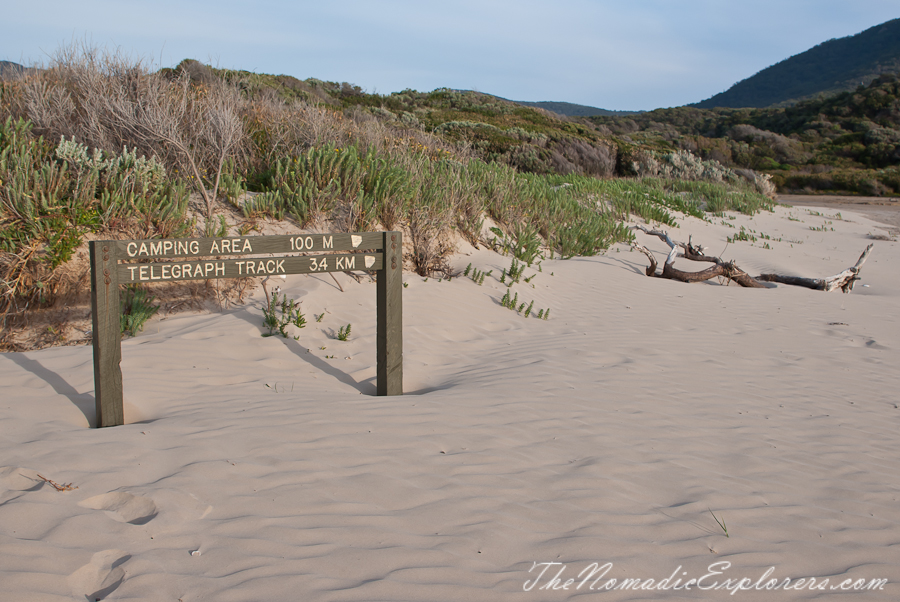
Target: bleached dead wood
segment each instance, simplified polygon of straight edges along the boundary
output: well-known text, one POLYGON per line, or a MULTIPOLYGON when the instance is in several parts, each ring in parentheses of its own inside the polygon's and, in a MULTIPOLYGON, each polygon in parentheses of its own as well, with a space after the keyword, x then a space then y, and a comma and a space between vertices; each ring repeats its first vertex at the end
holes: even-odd
POLYGON ((870 243, 863 252, 855 265, 835 275, 826 278, 818 279, 797 277, 774 274, 763 274, 757 277, 758 280, 801 286, 817 290, 829 292, 839 288, 846 293, 852 291, 855 281, 859 280, 859 273, 874 245, 870 243))
POLYGON ((637 224, 633 227, 649 235, 658 237, 670 247, 670 251, 664 263, 662 273, 657 273, 658 263, 650 250, 637 243, 632 243, 633 247, 648 257, 650 264, 645 272, 648 276, 665 278, 686 282, 700 282, 719 277, 724 277, 744 287, 757 288, 766 288, 765 282, 774 282, 805 287, 828 292, 841 288, 845 293, 852 290, 854 282, 859 280, 860 270, 872 249, 872 243, 867 247, 855 265, 834 276, 818 279, 772 274, 763 274, 754 278, 742 270, 732 261, 725 261, 718 257, 705 255, 703 247, 693 244, 691 239, 686 243, 672 240, 667 232, 649 229, 637 224), (691 272, 680 270, 674 267, 674 260, 679 257, 683 257, 689 260, 716 264, 706 269, 698 272, 691 272))

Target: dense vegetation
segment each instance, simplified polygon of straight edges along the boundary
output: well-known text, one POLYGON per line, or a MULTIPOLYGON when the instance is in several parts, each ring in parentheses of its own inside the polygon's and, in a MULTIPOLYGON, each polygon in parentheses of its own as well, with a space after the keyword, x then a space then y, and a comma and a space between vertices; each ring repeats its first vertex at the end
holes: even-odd
POLYGON ((761 108, 795 103, 799 101, 856 89, 860 85, 865 85, 886 73, 900 73, 900 19, 894 19, 852 36, 826 41, 809 50, 780 62, 734 85, 728 90, 692 106, 708 109, 719 107, 740 108, 761 108))
MULTIPOLYGON (((351 85, 213 69, 189 60, 175 69, 152 72, 138 63, 90 50, 65 49, 49 67, 0 84, 0 308, 3 318, 0 347, 14 348, 8 340, 10 326, 22 325, 34 308, 85 301, 85 264, 76 257, 87 237, 135 238, 248 233, 267 219, 288 220, 298 228, 324 223, 330 230, 403 229, 408 239, 407 266, 421 274, 446 273, 455 235, 481 243, 486 219, 500 226, 510 249, 541 247, 558 256, 592 255, 632 235, 620 221, 632 213, 675 227, 674 214, 735 209, 752 213, 771 201, 735 172, 683 152, 642 155, 645 178, 611 179, 620 161, 618 148, 590 123, 578 123, 478 93, 405 91, 387 96, 367 95, 351 85)), ((765 191, 766 180, 757 178, 754 185, 765 191)))
POLYGON ((597 125, 609 128, 620 145, 629 144, 662 152, 681 149, 734 168, 748 168, 770 174, 779 190, 817 192, 823 191, 873 195, 900 195, 900 82, 895 75, 882 75, 865 87, 824 98, 805 101, 789 107, 758 109, 701 109, 694 107, 663 109, 622 118, 600 117, 590 118, 597 125))

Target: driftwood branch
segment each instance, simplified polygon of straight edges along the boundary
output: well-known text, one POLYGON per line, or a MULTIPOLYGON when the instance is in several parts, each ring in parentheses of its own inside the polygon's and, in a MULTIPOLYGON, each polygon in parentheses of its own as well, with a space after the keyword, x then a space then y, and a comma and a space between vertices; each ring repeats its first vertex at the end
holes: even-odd
POLYGON ((839 288, 846 293, 852 291, 855 281, 860 280, 859 273, 862 266, 866 260, 874 245, 870 244, 863 252, 855 265, 833 276, 819 279, 797 277, 774 274, 763 274, 757 277, 757 280, 794 285, 829 292, 839 288))
POLYGON ((725 261, 718 257, 706 255, 702 246, 694 245, 690 237, 687 243, 672 240, 667 232, 649 229, 637 224, 633 227, 649 235, 658 237, 670 247, 670 251, 664 263, 662 273, 657 273, 658 263, 652 253, 645 247, 635 242, 631 246, 646 255, 651 264, 646 271, 647 276, 671 279, 683 282, 700 282, 719 277, 723 277, 744 287, 757 288, 766 288, 765 282, 774 282, 805 287, 828 292, 840 288, 844 293, 852 291, 854 282, 860 279, 859 274, 862 267, 873 247, 872 243, 864 251, 855 265, 834 276, 818 279, 772 274, 763 274, 754 278, 742 270, 732 261, 725 261), (689 272, 674 268, 674 260, 679 257, 694 261, 712 263, 713 266, 698 272, 689 272))
MULTIPOLYGON (((703 248, 698 245, 693 245, 689 238, 688 244, 674 241, 669 237, 668 233, 655 230, 650 230, 638 225, 634 227, 649 235, 658 237, 669 245, 670 250, 661 274, 655 274, 655 266, 652 274, 648 268, 648 275, 677 280, 683 282, 699 282, 718 277, 725 277, 744 287, 765 288, 764 284, 756 280, 739 268, 732 262, 727 262, 717 257, 705 255, 703 248), (715 265, 699 272, 689 272, 674 268, 674 261, 677 257, 682 257, 694 261, 714 263, 715 265), (679 249, 683 252, 678 254, 679 249)), ((646 256, 650 251, 643 250, 646 256)))
POLYGON ((648 257, 650 264, 646 270, 646 276, 655 276, 656 270, 658 264, 655 257, 647 248, 635 242, 631 246, 644 254, 644 255, 648 257))

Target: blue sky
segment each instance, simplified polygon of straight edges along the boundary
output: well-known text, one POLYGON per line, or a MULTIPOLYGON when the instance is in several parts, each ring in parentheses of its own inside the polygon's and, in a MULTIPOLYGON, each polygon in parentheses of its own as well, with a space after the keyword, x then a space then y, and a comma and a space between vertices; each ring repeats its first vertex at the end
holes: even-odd
POLYGON ((516 100, 555 100, 617 110, 646 110, 701 101, 766 67, 829 39, 852 35, 900 15, 899 0, 614 0, 494 0, 446 0, 439 2, 396 0, 289 1, 263 0, 254 3, 234 1, 36 0, 30 3, 10 0, 1 12, 0 59, 28 64, 47 63, 58 48, 74 40, 121 51, 160 66, 173 66, 185 57, 222 67, 358 84, 368 92, 385 94, 407 88, 428 91, 441 87, 477 90, 516 100))

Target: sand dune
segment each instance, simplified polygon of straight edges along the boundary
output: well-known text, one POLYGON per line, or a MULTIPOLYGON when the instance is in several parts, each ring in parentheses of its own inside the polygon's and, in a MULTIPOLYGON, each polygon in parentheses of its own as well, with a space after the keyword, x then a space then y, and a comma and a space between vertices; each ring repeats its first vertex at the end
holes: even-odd
MULTIPOLYGON (((150 322, 139 336, 122 343, 127 425, 93 430, 93 379, 89 346, 0 355, 0 577, 4 600, 412 600, 728 600, 730 592, 673 587, 716 570, 702 585, 759 578, 830 580, 825 591, 737 591, 741 600, 895 600, 900 598, 900 322, 897 242, 878 241, 853 294, 824 293, 780 285, 763 291, 711 283, 691 285, 644 277, 645 257, 621 245, 598 257, 544 261, 533 281, 513 286, 521 300, 552 310, 548 321, 525 318, 498 304, 506 289, 495 278, 510 260, 485 249, 463 248, 453 264, 494 271, 481 287, 466 278, 440 281, 406 274, 404 294, 404 397, 375 397, 375 284, 340 275, 342 294, 328 276, 288 276, 284 290, 301 301, 309 322, 298 340, 261 337, 260 293, 245 306, 214 314, 180 315, 150 322), (612 580, 670 578, 665 591, 599 590, 612 580), (880 591, 831 591, 843 581, 889 580, 880 591), (577 575, 594 563, 612 566, 583 585, 577 575), (350 322, 353 335, 344 343, 328 335, 350 322)), ((781 206, 774 214, 684 219, 673 236, 698 241, 752 273, 775 271, 821 278, 853 265, 880 225, 860 215, 781 206), (725 243, 741 226, 757 235, 757 242, 725 243)), ((640 239, 663 257, 667 248, 657 239, 640 239)))

